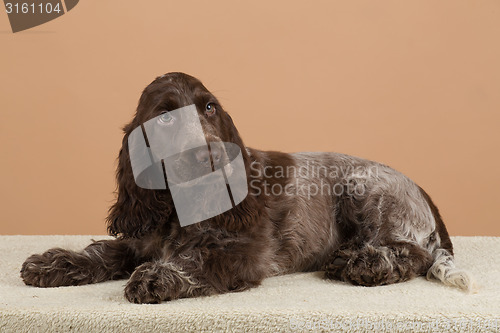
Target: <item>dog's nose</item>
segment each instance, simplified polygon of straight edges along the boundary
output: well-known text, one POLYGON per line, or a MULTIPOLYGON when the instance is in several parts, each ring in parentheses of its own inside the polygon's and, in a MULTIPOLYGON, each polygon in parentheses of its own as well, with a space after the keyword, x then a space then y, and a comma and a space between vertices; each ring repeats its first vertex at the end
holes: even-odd
MULTIPOLYGON (((210 165, 210 157, 209 150, 207 149, 202 149, 195 152, 195 157, 197 161, 201 164, 206 165, 210 165)), ((216 165, 220 162, 222 154, 222 150, 221 148, 216 146, 212 146, 211 149, 211 154, 214 165, 216 165)))

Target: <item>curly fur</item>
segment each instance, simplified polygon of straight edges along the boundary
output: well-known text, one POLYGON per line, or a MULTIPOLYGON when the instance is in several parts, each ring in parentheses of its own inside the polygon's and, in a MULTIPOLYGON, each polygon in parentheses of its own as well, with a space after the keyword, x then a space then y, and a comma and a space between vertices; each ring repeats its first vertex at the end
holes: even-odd
POLYGON ((156 303, 168 300, 244 290, 258 285, 266 277, 300 271, 324 270, 327 278, 341 280, 360 285, 371 286, 401 282, 427 273, 447 284, 469 289, 471 282, 454 272, 452 244, 438 211, 427 194, 404 175, 382 164, 338 153, 301 153, 291 154, 261 151, 245 147, 233 122, 217 100, 196 78, 180 73, 169 73, 154 80, 143 92, 134 118, 124 129, 124 137, 118 159, 117 180, 117 199, 110 209, 108 219, 108 232, 117 239, 94 242, 80 253, 57 248, 29 257, 22 266, 21 276, 26 284, 41 287, 80 285, 130 277, 125 289, 125 298, 134 303, 156 303), (133 129, 165 110, 171 110, 195 103, 207 141, 233 142, 241 147, 249 184, 249 194, 244 201, 231 210, 208 220, 184 227, 180 226, 169 190, 144 190, 135 184, 130 163, 127 138, 133 129), (334 167, 343 172, 302 175, 293 172, 310 165, 326 168, 334 167), (215 103, 217 110, 216 116, 205 116, 204 110, 206 103, 215 103), (359 168, 376 170, 376 174, 358 174, 359 168), (322 188, 321 193, 303 192, 304 188, 322 188), (341 193, 323 192, 325 188, 341 189, 341 193), (276 188, 287 189, 276 194, 276 188))

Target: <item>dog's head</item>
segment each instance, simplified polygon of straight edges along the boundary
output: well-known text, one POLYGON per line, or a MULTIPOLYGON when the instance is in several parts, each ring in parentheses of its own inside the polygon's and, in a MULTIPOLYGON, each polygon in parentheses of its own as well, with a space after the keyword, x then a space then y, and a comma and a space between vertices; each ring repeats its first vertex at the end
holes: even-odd
POLYGON ((157 78, 144 90, 134 119, 125 129, 125 133, 128 138, 130 158, 143 168, 134 168, 137 185, 147 188, 159 188, 153 185, 147 186, 159 179, 151 176, 161 170, 162 166, 157 163, 148 170, 142 171, 145 166, 141 158, 148 158, 140 146, 146 144, 142 135, 147 133, 146 138, 156 161, 163 160, 170 184, 186 182, 210 172, 212 167, 219 168, 227 164, 229 158, 227 148, 233 143, 243 149, 243 144, 230 117, 224 110, 214 95, 207 90, 200 81, 193 77, 182 73, 170 73, 157 78), (141 169, 140 175, 137 169, 141 169))
POLYGON ((240 147, 245 166, 248 174, 249 158, 243 143, 231 118, 221 105, 215 96, 196 78, 182 73, 168 73, 157 78, 145 88, 140 98, 136 113, 132 121, 124 127, 124 136, 119 156, 117 173, 118 195, 116 203, 111 207, 108 219, 108 231, 114 235, 138 236, 154 229, 169 219, 173 211, 172 198, 167 186, 167 190, 156 190, 144 189, 136 185, 131 164, 130 155, 129 138, 134 130, 144 130, 144 124, 153 122, 156 128, 172 129, 174 133, 171 137, 173 141, 180 137, 184 138, 180 142, 170 142, 170 144, 179 144, 182 152, 173 157, 169 175, 173 180, 178 182, 187 181, 186 170, 190 171, 191 175, 197 172, 203 173, 207 168, 221 166, 228 162, 223 158, 227 156, 222 143, 232 143, 240 147), (175 133, 177 125, 183 121, 182 108, 190 106, 190 111, 196 109, 197 125, 201 125, 202 131, 190 132, 190 123, 182 127, 183 133, 175 133), (191 149, 183 149, 183 145, 189 145, 191 139, 196 141, 201 132, 210 150, 195 147, 191 149))

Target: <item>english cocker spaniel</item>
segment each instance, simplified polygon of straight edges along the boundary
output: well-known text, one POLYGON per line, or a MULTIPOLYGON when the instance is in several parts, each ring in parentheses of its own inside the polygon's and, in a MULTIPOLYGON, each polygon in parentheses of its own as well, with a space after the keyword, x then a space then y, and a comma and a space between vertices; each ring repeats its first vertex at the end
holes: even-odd
MULTIPOLYGON (((438 210, 427 193, 407 177, 383 164, 338 153, 287 153, 257 150, 245 146, 231 118, 216 98, 197 78, 181 73, 168 73, 157 78, 143 90, 134 119, 124 127, 124 136, 118 160, 117 177, 117 199, 110 209, 107 220, 109 233, 116 239, 96 241, 80 252, 56 248, 29 257, 22 266, 21 277, 28 286, 47 287, 78 285, 129 278, 124 295, 132 303, 154 303, 181 298, 240 291, 257 286, 267 277, 290 273, 323 270, 326 278, 364 286, 376 286, 401 282, 422 275, 440 280, 445 284, 467 290, 473 286, 469 275, 455 267, 452 243, 438 210), (129 140, 131 132, 149 120, 188 105, 194 105, 207 143, 228 142, 240 147, 248 187, 247 196, 231 209, 197 223, 181 226, 170 189, 147 189, 138 186, 131 166, 129 140)), ((195 164, 213 162, 218 158, 193 152, 195 164)))

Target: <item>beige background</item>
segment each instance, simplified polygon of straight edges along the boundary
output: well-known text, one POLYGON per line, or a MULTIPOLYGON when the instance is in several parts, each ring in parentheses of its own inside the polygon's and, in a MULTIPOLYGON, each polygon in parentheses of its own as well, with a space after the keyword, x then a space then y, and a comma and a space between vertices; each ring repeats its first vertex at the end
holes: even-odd
POLYGON ((248 1, 244 3, 229 1, 82 1, 68 14, 29 31, 11 34, 6 13, 0 13, 0 210, 0 234, 105 234, 104 218, 113 199, 115 160, 121 143, 121 127, 131 118, 142 89, 158 75, 171 71, 184 71, 201 79, 231 113, 247 145, 257 148, 287 151, 338 151, 383 162, 405 173, 428 191, 440 208, 452 235, 500 235, 499 203, 500 167, 500 2, 496 0, 480 1, 338 1, 248 1))

